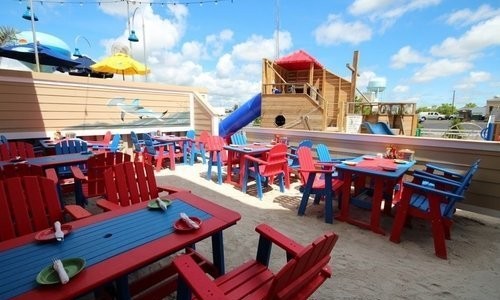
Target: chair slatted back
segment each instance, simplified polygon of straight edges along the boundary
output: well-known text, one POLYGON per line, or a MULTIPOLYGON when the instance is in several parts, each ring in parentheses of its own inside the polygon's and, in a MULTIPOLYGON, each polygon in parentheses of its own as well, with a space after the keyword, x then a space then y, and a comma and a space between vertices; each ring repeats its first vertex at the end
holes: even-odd
POLYGON ((25 163, 21 163, 17 164, 7 164, 0 168, 0 180, 13 177, 30 176, 45 176, 44 172, 42 167, 25 163))
POLYGON ((153 166, 149 164, 141 162, 124 162, 107 169, 104 171, 105 193, 105 199, 121 206, 128 206, 137 203, 150 200, 158 197, 158 189, 153 166))
POLYGON ((325 272, 331 257, 330 255, 338 239, 338 235, 331 232, 320 237, 311 244, 303 249, 297 256, 292 259, 276 274, 266 299, 294 299, 298 293, 321 273, 325 272))
POLYGON ((116 152, 120 150, 120 146, 121 136, 120 134, 114 134, 108 149, 112 152, 116 152))
POLYGON ((103 138, 102 143, 104 144, 108 144, 110 143, 112 138, 112 134, 111 131, 106 131, 106 132, 103 138))
POLYGON ((102 153, 96 154, 89 158, 87 162, 87 181, 88 197, 92 197, 104 194, 105 190, 104 181, 104 171, 108 168, 121 163, 131 161, 131 156, 128 154, 120 152, 104 152, 102 153))
POLYGON ((24 142, 18 141, 8 141, 10 142, 0 144, 0 160, 9 160, 17 157, 26 158, 30 158, 35 157, 34 149, 32 144, 24 142))
POLYGON ((22 177, 16 177, 0 180, 0 240, 2 241, 51 227, 55 221, 63 221, 62 210, 59 200, 56 187, 51 179, 39 176, 24 176, 22 177))
POLYGON ((270 176, 286 172, 287 170, 287 157, 286 159, 288 147, 284 144, 276 144, 267 154, 267 164, 263 165, 261 169, 261 176, 270 176))
POLYGON ((302 147, 297 150, 297 154, 299 162, 300 178, 303 185, 305 185, 309 176, 310 171, 309 173, 307 170, 315 170, 316 168, 311 148, 306 147, 302 147))
MULTIPOLYGON (((54 145, 56 155, 63 154, 78 153, 88 151, 88 145, 86 141, 79 139, 64 139, 54 145)), ((57 173, 61 176, 66 176, 72 173, 71 172, 70 167, 63 166, 61 167, 57 167, 57 173)), ((80 164, 79 167, 83 170, 85 170, 86 166, 85 164, 80 164)))
POLYGON ((239 145, 243 145, 247 144, 247 139, 243 132, 235 132, 231 137, 231 143, 234 144, 239 145))
POLYGON ((324 144, 317 144, 316 149, 316 150, 318 157, 318 161, 321 162, 331 162, 332 160, 328 147, 324 144))

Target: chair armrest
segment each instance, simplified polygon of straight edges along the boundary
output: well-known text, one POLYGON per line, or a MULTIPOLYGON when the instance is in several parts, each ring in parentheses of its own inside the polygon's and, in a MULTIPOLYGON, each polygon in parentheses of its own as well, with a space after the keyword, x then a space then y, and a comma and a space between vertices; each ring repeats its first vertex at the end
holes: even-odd
POLYGON ((115 203, 105 199, 99 199, 96 201, 96 205, 101 208, 105 211, 113 211, 111 210, 121 209, 121 206, 115 203))
POLYGON ((463 174, 456 172, 438 165, 430 164, 425 164, 426 168, 425 172, 432 173, 434 172, 434 170, 442 172, 445 176, 451 176, 458 177, 461 179, 463 178, 463 174))
MULTIPOLYGON (((198 265, 190 255, 180 255, 173 260, 173 265, 178 272, 183 282, 179 283, 181 285, 185 283, 198 299, 211 300, 227 299, 223 292, 205 273, 198 265)), ((183 298, 180 294, 178 300, 183 298)))
POLYGON ((267 164, 267 161, 265 161, 257 157, 256 157, 249 155, 244 155, 244 159, 247 160, 253 161, 258 163, 261 164, 267 164))
POLYGON ((299 169, 299 172, 317 173, 322 173, 324 174, 331 173, 335 172, 331 169, 299 169))
POLYGON ((83 173, 81 169, 77 166, 70 166, 70 168, 74 178, 78 180, 85 181, 87 180, 87 178, 83 173))
POLYGON ((181 188, 173 186, 166 186, 162 185, 164 186, 157 186, 158 192, 167 192, 168 194, 172 194, 180 192, 187 192, 191 193, 191 190, 188 190, 181 188))
POLYGON ((448 197, 459 201, 464 199, 464 196, 449 192, 432 188, 430 187, 417 184, 409 182, 404 182, 404 187, 423 192, 437 194, 441 196, 448 197))
POLYGON ((67 213, 74 219, 80 219, 88 217, 92 215, 91 213, 82 207, 78 205, 65 205, 64 209, 65 211, 65 213, 67 213))
POLYGON ((278 231, 266 224, 260 224, 255 229, 261 236, 275 244, 286 251, 288 253, 292 254, 292 256, 296 256, 298 253, 304 249, 304 246, 296 242, 287 236, 278 231))
POLYGON ((425 177, 432 178, 437 180, 448 181, 451 183, 460 183, 460 181, 449 177, 444 177, 443 175, 439 175, 434 173, 429 173, 424 170, 414 170, 413 173, 414 176, 421 177, 425 177))
POLYGON ((45 176, 50 179, 56 184, 58 184, 59 180, 56 170, 54 168, 50 168, 45 170, 45 176))
POLYGON ((462 183, 447 179, 445 179, 433 176, 428 176, 425 174, 413 173, 414 178, 419 180, 416 184, 422 183, 420 182, 424 180, 435 184, 437 184, 436 183, 448 186, 457 188, 461 186, 461 184, 462 183))

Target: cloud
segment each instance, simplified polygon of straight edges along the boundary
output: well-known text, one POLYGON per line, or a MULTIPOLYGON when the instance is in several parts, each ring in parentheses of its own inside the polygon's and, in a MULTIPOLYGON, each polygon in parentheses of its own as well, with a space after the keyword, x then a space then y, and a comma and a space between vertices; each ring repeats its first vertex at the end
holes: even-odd
POLYGON ((405 93, 409 91, 409 86, 403 85, 398 85, 393 88, 393 92, 398 93, 405 93))
POLYGON ((352 15, 356 15, 356 16, 382 10, 393 3, 395 1, 393 0, 382 0, 378 1, 368 0, 355 0, 354 3, 349 6, 348 10, 352 15))
POLYGON ((376 1, 366 0, 356 0, 348 9, 352 15, 357 16, 367 15, 370 20, 374 22, 379 21, 382 23, 382 30, 391 26, 400 18, 407 13, 432 6, 438 5, 442 0, 380 0, 376 1))
POLYGON ((446 17, 446 23, 450 25, 465 26, 480 22, 481 21, 489 19, 495 16, 500 15, 500 9, 495 9, 487 4, 482 4, 476 11, 472 11, 472 10, 468 8, 457 11, 451 14, 446 17))
POLYGON ((417 82, 424 82, 432 80, 436 78, 445 77, 452 75, 461 73, 468 70, 472 68, 472 64, 470 62, 457 60, 443 59, 427 63, 418 71, 413 75, 413 80, 417 82))
POLYGON ((317 44, 326 46, 347 43, 356 45, 364 41, 370 40, 372 36, 372 31, 370 27, 360 21, 350 22, 344 22, 340 15, 329 15, 327 21, 325 22, 315 29, 313 33, 315 37, 317 44))
POLYGON ((423 56, 418 52, 412 49, 411 46, 405 46, 401 48, 400 48, 398 52, 391 57, 391 67, 395 69, 400 69, 404 68, 408 64, 419 63, 423 63, 429 60, 423 56))
POLYGON ((456 38, 451 37, 447 38, 439 45, 432 47, 430 51, 433 55, 443 57, 468 57, 476 55, 486 48, 500 45, 500 36, 499 32, 500 24, 500 15, 478 24, 472 27, 460 37, 456 38))
POLYGON ((464 90, 467 89, 471 89, 475 87, 478 83, 488 82, 492 77, 490 73, 488 72, 481 71, 477 71, 477 72, 472 71, 468 74, 467 78, 464 78, 459 84, 455 85, 455 88, 464 90))

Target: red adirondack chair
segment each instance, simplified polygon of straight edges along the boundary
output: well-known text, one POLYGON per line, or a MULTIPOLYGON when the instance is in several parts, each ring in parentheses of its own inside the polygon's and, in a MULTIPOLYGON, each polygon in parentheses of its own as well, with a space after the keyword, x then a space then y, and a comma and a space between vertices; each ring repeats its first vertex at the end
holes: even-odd
POLYGON ((276 175, 279 181, 280 191, 284 192, 285 181, 288 189, 289 183, 287 160, 287 153, 288 147, 284 144, 275 144, 266 155, 265 159, 247 155, 245 155, 245 169, 242 188, 243 193, 246 193, 249 177, 255 178, 257 189, 258 198, 262 199, 263 195, 262 190, 263 188, 262 183, 267 184, 271 183, 276 175))
POLYGON ((23 158, 21 159, 35 157, 34 149, 32 145, 28 143, 19 141, 8 141, 10 142, 0 144, 0 160, 8 160, 15 159, 18 157, 23 158))
POLYGON ((325 163, 319 163, 314 160, 311 148, 305 147, 301 147, 297 150, 297 154, 299 162, 299 173, 302 185, 301 188, 303 195, 298 211, 298 215, 304 215, 310 195, 315 194, 314 203, 318 204, 322 198, 327 198, 325 204, 325 221, 332 224, 333 216, 333 207, 332 202, 333 194, 339 191, 342 186, 343 182, 341 179, 333 177, 332 173, 333 171, 333 165, 330 163, 326 163, 329 167, 325 169, 325 163), (326 188, 325 176, 327 175, 331 176, 331 190, 326 188))
POLYGON ((117 164, 129 161, 131 161, 131 155, 120 152, 103 152, 94 155, 87 160, 87 173, 86 177, 78 166, 71 166, 71 170, 75 181, 75 195, 76 203, 83 206, 87 203, 87 199, 92 197, 103 196, 105 192, 104 179, 104 171, 108 168, 117 164))
POLYGON ((195 260, 189 255, 181 255, 174 259, 173 263, 179 274, 178 299, 190 299, 190 292, 194 293, 197 299, 217 300, 228 299, 291 299, 295 300, 306 299, 318 289, 332 274, 329 264, 332 250, 337 241, 338 237, 334 232, 329 232, 322 235, 309 245, 305 247, 267 225, 261 224, 256 229, 260 236, 256 259, 247 262, 227 273, 213 280, 209 278, 195 260), (273 243, 286 251, 288 261, 276 274, 268 268, 271 249, 273 243))
POLYGON ((37 176, 25 176, 21 177, 16 177, 0 180, 0 241, 6 240, 16 237, 52 227, 55 221, 64 222, 64 216, 67 212, 72 218, 78 219, 90 216, 91 214, 80 206, 74 205, 67 205, 62 208, 59 198, 56 187, 53 180, 45 177, 37 176))
POLYGON ((186 190, 171 186, 157 186, 153 165, 141 162, 125 162, 113 166, 104 170, 104 176, 105 192, 104 199, 98 199, 96 202, 97 205, 106 211, 117 209, 121 207, 157 198, 161 192, 165 192, 169 194, 186 190))
POLYGON ((205 149, 208 154, 208 161, 207 180, 211 180, 212 170, 212 166, 216 165, 217 169, 217 175, 218 181, 217 179, 218 184, 222 184, 222 166, 227 163, 227 151, 223 148, 226 144, 224 138, 217 136, 209 136, 204 138, 205 140, 205 149))
MULTIPOLYGON (((45 176, 45 174, 42 167, 25 163, 21 163, 17 164, 6 164, 0 168, 0 180, 8 178, 26 176, 45 176)), ((53 170, 55 175, 57 176, 54 169, 53 170)))

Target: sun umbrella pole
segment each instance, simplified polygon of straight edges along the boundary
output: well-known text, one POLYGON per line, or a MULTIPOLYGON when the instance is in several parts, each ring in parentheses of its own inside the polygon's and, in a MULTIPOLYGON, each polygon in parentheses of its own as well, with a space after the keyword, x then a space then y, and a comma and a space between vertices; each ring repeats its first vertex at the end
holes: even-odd
POLYGON ((34 1, 30 0, 30 15, 33 38, 34 50, 36 67, 36 71, 39 72, 40 72, 40 66, 38 52, 38 46, 36 37, 35 24, 34 15, 33 2, 34 1))

